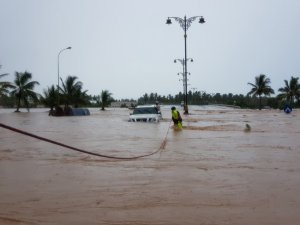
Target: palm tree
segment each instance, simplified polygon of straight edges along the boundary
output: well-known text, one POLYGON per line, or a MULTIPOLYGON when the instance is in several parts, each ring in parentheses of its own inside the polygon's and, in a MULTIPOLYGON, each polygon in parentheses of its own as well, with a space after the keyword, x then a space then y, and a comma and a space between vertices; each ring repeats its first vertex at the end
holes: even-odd
POLYGON ((300 85, 298 81, 299 79, 299 77, 294 77, 292 76, 289 82, 286 80, 284 80, 285 86, 286 87, 279 88, 278 91, 282 93, 277 96, 280 98, 285 98, 287 102, 291 105, 294 103, 294 99, 295 97, 298 98, 300 97, 300 85))
MULTIPOLYGON (((1 81, 0 84, 0 98, 7 95, 9 93, 9 89, 13 88, 14 86, 9 82, 5 81, 1 81)), ((8 75, 8 73, 4 73, 6 74, 0 74, 0 78, 1 78, 8 75)), ((0 67, 1 69, 1 64, 0 67)))
POLYGON ((251 83, 247 83, 252 86, 252 88, 250 92, 248 92, 248 95, 257 96, 258 94, 259 98, 259 108, 261 111, 262 105, 262 101, 261 103, 262 97, 262 95, 269 96, 270 94, 274 94, 274 90, 268 85, 271 83, 270 79, 265 76, 267 75, 261 74, 260 75, 255 77, 255 84, 251 83))
POLYGON ((28 111, 29 111, 30 100, 31 101, 37 102, 39 94, 33 91, 35 85, 39 85, 39 82, 35 81, 31 81, 32 77, 32 74, 26 71, 22 73, 20 72, 15 72, 14 89, 11 93, 12 95, 16 96, 17 100, 17 108, 15 112, 20 112, 19 109, 21 105, 21 101, 23 101, 24 105, 26 106, 28 111))
POLYGON ((44 96, 41 96, 41 102, 46 106, 50 107, 50 110, 49 115, 53 115, 54 111, 54 108, 57 103, 57 90, 53 84, 50 88, 48 86, 47 90, 43 90, 43 92, 44 96))
POLYGON ((76 107, 80 104, 85 104, 86 102, 87 96, 86 91, 87 93, 87 90, 83 91, 82 90, 83 83, 79 81, 75 81, 78 79, 76 76, 68 76, 65 81, 65 83, 61 78, 62 86, 59 91, 62 95, 62 100, 65 105, 65 108, 67 108, 71 105, 73 105, 76 107))
POLYGON ((106 108, 112 101, 112 93, 111 93, 107 90, 102 90, 100 97, 101 110, 105 110, 105 106, 106 108))

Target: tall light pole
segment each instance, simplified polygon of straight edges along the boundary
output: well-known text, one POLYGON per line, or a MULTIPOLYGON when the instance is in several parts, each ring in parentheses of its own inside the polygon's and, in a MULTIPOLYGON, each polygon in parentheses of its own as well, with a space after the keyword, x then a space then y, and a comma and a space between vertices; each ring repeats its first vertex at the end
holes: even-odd
MULTIPOLYGON (((172 23, 171 19, 175 19, 175 21, 177 21, 183 29, 184 31, 184 37, 185 53, 184 68, 185 72, 183 73, 187 74, 187 41, 186 43, 187 35, 187 31, 189 27, 190 27, 192 22, 198 18, 199 18, 199 23, 203 24, 205 21, 203 17, 201 16, 195 16, 187 19, 185 15, 184 18, 184 19, 177 17, 168 17, 166 24, 170 25, 172 23)), ((184 114, 188 114, 187 95, 187 85, 184 87, 186 88, 186 92, 184 106, 184 114)), ((186 75, 185 76, 186 78, 186 75)))
POLYGON ((60 87, 59 82, 60 76, 60 72, 59 67, 60 69, 59 64, 59 58, 61 53, 66 50, 70 50, 71 48, 72 47, 69 47, 65 48, 59 51, 58 56, 58 82, 57 91, 58 97, 57 101, 57 105, 58 107, 60 103, 59 98, 59 91, 60 87))

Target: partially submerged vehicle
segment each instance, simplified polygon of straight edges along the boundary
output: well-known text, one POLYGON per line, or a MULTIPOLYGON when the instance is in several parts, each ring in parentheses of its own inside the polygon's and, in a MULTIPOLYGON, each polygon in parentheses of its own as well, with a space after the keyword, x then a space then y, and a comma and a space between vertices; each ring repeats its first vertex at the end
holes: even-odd
POLYGON ((129 120, 129 121, 134 122, 158 122, 162 119, 162 115, 159 109, 156 105, 143 105, 141 106, 137 106, 130 115, 129 120))
POLYGON ((55 107, 55 110, 50 110, 49 112, 49 116, 86 116, 90 115, 89 109, 85 108, 78 108, 64 107, 66 108, 59 107, 55 107))

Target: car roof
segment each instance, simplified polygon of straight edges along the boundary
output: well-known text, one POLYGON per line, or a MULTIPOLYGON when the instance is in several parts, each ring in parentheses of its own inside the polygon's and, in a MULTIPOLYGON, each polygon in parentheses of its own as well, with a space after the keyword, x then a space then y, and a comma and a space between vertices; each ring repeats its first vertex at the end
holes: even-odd
POLYGON ((138 105, 140 106, 136 106, 136 108, 143 108, 156 107, 155 105, 138 105))

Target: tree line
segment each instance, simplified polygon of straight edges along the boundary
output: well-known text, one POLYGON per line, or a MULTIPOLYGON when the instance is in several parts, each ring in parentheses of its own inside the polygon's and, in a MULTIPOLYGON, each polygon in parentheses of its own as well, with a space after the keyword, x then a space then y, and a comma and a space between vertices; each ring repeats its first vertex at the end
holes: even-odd
MULTIPOLYGON (((64 80, 60 79, 62 83, 60 87, 53 85, 44 89, 42 94, 37 93, 33 90, 40 83, 32 80, 32 74, 26 71, 24 72, 15 72, 15 78, 13 83, 1 80, 9 74, 0 74, 0 106, 7 107, 16 107, 16 112, 19 112, 21 107, 30 108, 38 105, 42 105, 50 108, 50 112, 60 105, 65 109, 72 107, 99 107, 103 110, 115 101, 121 101, 113 99, 112 94, 107 90, 102 90, 100 94, 92 96, 87 94, 87 90, 83 90, 83 83, 75 76, 69 76, 64 80)), ((300 107, 300 90, 299 77, 291 77, 290 80, 284 80, 282 87, 278 89, 279 94, 274 97, 270 96, 275 93, 270 85, 271 81, 266 75, 262 74, 256 76, 253 83, 247 82, 251 88, 247 95, 237 94, 206 93, 205 91, 190 91, 187 93, 188 97, 188 105, 195 105, 220 104, 234 106, 242 108, 257 108, 262 109, 263 107, 282 108, 286 105, 294 107, 300 107)), ((180 91, 179 94, 163 96, 156 93, 146 93, 137 100, 137 104, 153 104, 157 102, 161 104, 180 104, 184 98, 184 94, 180 91)), ((132 100, 125 99, 128 101, 134 101, 132 100)))
MULTIPOLYGON (((29 111, 30 108, 42 105, 50 108, 50 114, 61 105, 63 106, 62 110, 65 110, 71 107, 78 108, 76 107, 87 106, 91 107, 93 106, 100 107, 103 111, 113 101, 112 94, 107 90, 102 90, 99 96, 92 96, 87 94, 87 90, 83 90, 83 83, 75 76, 68 76, 65 81, 61 79, 61 85, 60 87, 53 85, 44 89, 42 94, 35 92, 34 89, 40 83, 32 80, 32 74, 26 71, 24 72, 15 72, 15 77, 13 82, 4 81, 0 81, 0 106, 7 107, 16 107, 15 112, 20 112, 20 108, 23 107, 29 111)), ((4 74, 0 74, 0 79, 9 75, 6 73, 4 74)))
MULTIPOLYGON (((278 108, 282 109, 285 105, 289 105, 292 107, 300 107, 300 90, 299 77, 291 77, 289 81, 284 79, 284 86, 278 89, 279 94, 274 97, 270 97, 271 94, 274 94, 274 90, 270 87, 271 80, 264 75, 265 74, 261 74, 255 78, 255 83, 247 83, 251 86, 251 90, 246 95, 227 93, 229 94, 213 93, 207 93, 204 91, 188 91, 188 105, 199 105, 218 104, 229 105, 238 107, 243 108, 257 108, 261 109, 264 107, 278 108)), ((156 93, 145 94, 138 99, 138 104, 153 104, 157 101, 163 104, 178 104, 184 99, 184 94, 180 91, 177 95, 173 96, 172 95, 164 96, 159 95, 156 93)))

